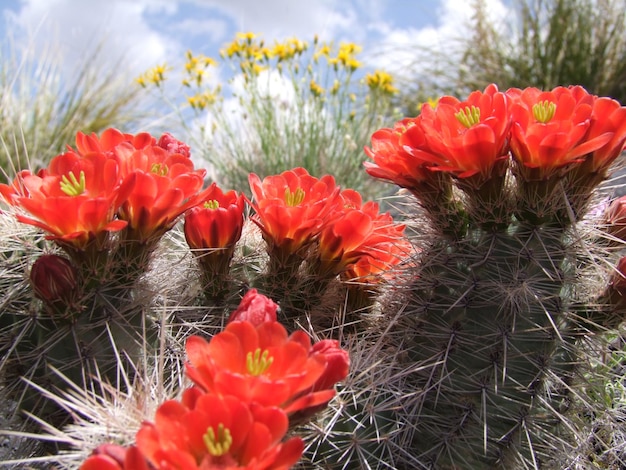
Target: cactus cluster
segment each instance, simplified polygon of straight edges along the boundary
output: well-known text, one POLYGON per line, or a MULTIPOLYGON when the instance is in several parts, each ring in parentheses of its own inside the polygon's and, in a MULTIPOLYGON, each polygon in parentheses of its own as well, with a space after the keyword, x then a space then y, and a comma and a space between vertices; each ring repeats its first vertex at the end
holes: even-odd
POLYGON ((157 140, 145 135, 132 136, 111 130, 99 137, 79 135, 76 150, 68 150, 40 174, 22 173, 0 193, 11 208, 1 216, 10 225, 14 211, 19 221, 47 230, 57 249, 31 231, 2 240, 5 299, 1 370, 5 393, 23 408, 32 406, 23 398, 37 386, 37 398, 60 405, 62 419, 54 422, 55 410, 32 408, 38 417, 58 427, 79 416, 65 433, 78 461, 107 439, 117 440, 86 459, 83 468, 164 468, 184 461, 187 469, 218 465, 251 468, 288 468, 303 451, 298 468, 369 469, 620 468, 626 465, 625 442, 617 424, 625 418, 623 372, 626 362, 620 329, 626 313, 626 258, 621 259, 626 223, 626 202, 614 198, 605 182, 618 165, 626 140, 626 109, 612 99, 593 96, 580 87, 499 91, 493 84, 462 101, 448 96, 422 108, 420 115, 374 133, 365 168, 370 175, 404 187, 405 220, 400 223, 352 190, 339 188, 331 176, 312 177, 302 167, 263 179, 250 175, 251 200, 213 185, 201 191, 185 145, 169 136, 157 140), (94 435, 99 417, 122 402, 144 416, 123 424, 107 423, 108 434, 80 442, 75 426, 94 435), (271 446, 244 444, 251 434, 231 432, 233 412, 272 434, 271 446), (105 164, 112 180, 93 187, 91 170, 105 164), (77 213, 75 227, 54 219, 58 207, 77 213), (190 438, 184 442, 168 438, 168 425, 190 438), (304 445, 285 437, 287 416, 291 434, 304 437, 304 445), (288 347, 302 372, 289 370, 288 347), (201 433, 180 416, 204 422, 201 433), (192 389, 180 379, 185 361, 192 389), (338 345, 350 352, 350 373, 345 377, 347 358, 338 345), (222 407, 222 422, 207 410, 222 407), (156 396, 165 404, 142 408, 156 396), (279 411, 259 411, 258 406, 279 406, 279 411), (101 198, 111 210, 96 212, 101 198), (333 398, 332 385, 343 378, 333 398), (270 415, 283 424, 272 427, 270 415), (90 413, 79 406, 89 401, 90 413), (15 378, 26 375, 29 385, 15 378))
MULTIPOLYGON (((94 413, 76 410, 76 397, 67 399, 68 390, 79 393, 91 407, 99 391, 115 402, 138 400, 135 384, 140 384, 146 394, 155 390, 145 369, 163 370, 165 363, 180 373, 183 368, 185 341, 194 334, 209 338, 222 330, 231 311, 255 288, 280 302, 279 320, 292 331, 304 329, 317 339, 333 337, 334 315, 350 297, 371 305, 373 286, 387 267, 401 260, 404 225, 395 224, 389 214, 381 214, 375 202, 363 202, 358 192, 338 187, 331 175, 317 179, 300 167, 262 180, 252 174, 250 180, 254 201, 246 201, 242 193, 222 191, 215 183, 202 190, 204 171, 194 169, 187 146, 165 133, 159 140, 145 133, 131 136, 110 128, 100 136, 78 134, 75 147, 54 158, 45 170, 20 172, 10 184, 0 185, 5 210, 1 215, 8 228, 17 222, 46 231, 45 239, 38 232, 13 230, 3 246, 5 308, 2 313, 1 370, 4 399, 52 430, 71 424, 75 416, 83 414, 82 423, 94 413), (255 215, 246 216, 248 205, 255 215)), ((181 377, 161 381, 161 392, 180 393, 181 377)), ((130 435, 124 425, 106 424, 113 438, 130 435)), ((67 456, 67 444, 77 448, 76 440, 68 439, 52 452, 62 451, 67 456)))
MULTIPOLYGON (((327 427, 331 444, 333 432, 349 425, 357 436, 360 427, 371 428, 390 415, 396 427, 378 433, 376 441, 394 449, 392 468, 478 469, 483 468, 586 468, 596 455, 581 456, 577 449, 583 428, 591 429, 595 424, 578 418, 583 413, 596 414, 588 394, 590 383, 617 380, 589 363, 602 363, 608 340, 625 317, 619 288, 623 274, 606 275, 613 270, 622 242, 610 233, 619 215, 609 222, 605 210, 607 194, 595 188, 609 176, 609 168, 621 153, 626 135, 625 109, 613 100, 591 96, 578 86, 543 92, 533 88, 500 92, 492 85, 483 92, 475 92, 464 101, 444 96, 433 109, 426 104, 417 118, 408 118, 373 135, 367 172, 408 189, 421 205, 422 236, 417 238, 414 266, 401 273, 400 301, 384 307, 378 321, 384 345, 377 354, 389 358, 380 367, 394 370, 384 391, 353 402, 360 403, 360 418, 346 417, 327 427)), ((622 443, 604 442, 602 452, 615 446, 612 465, 625 465, 622 443)), ((344 468, 385 468, 370 458, 344 468)), ((345 401, 363 392, 360 380, 345 401)))

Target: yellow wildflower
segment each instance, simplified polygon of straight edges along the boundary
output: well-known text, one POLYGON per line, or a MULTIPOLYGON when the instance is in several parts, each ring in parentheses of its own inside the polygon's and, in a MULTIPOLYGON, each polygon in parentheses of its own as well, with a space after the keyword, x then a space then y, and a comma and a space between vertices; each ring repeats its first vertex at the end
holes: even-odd
POLYGON ((351 71, 355 71, 356 70, 362 66, 361 62, 353 58, 350 59, 345 62, 346 69, 347 68, 351 70, 351 71))
POLYGON ((236 39, 241 40, 242 40, 251 44, 252 42, 257 36, 255 33, 251 32, 237 32, 236 35, 236 39))
POLYGON ((217 87, 214 91, 208 90, 202 93, 187 97, 187 101, 190 106, 195 110, 199 110, 200 111, 213 104, 218 100, 219 94, 221 92, 221 88, 217 87))
POLYGON ((359 53, 362 51, 362 47, 354 43, 343 43, 343 41, 340 45, 340 53, 344 53, 350 55, 354 55, 359 53))
POLYGON ((314 52, 313 56, 313 60, 316 62, 318 61, 320 57, 324 57, 329 58, 330 56, 331 51, 331 47, 328 43, 324 43, 314 52))
POLYGON ((190 86, 190 81, 194 80, 199 87, 202 82, 208 67, 212 65, 217 65, 217 62, 213 59, 202 54, 194 56, 190 50, 186 54, 187 61, 185 64, 185 70, 188 76, 187 78, 184 78, 182 82, 184 86, 190 86))
POLYGON ((239 44, 237 41, 233 41, 225 48, 220 50, 220 56, 223 58, 231 58, 236 55, 239 55, 241 49, 239 44))
POLYGON ((310 90, 312 94, 316 97, 319 97, 323 95, 325 90, 317 83, 312 79, 310 82, 310 90))
POLYGON ((336 71, 340 65, 352 71, 354 71, 363 65, 354 57, 361 51, 361 47, 353 43, 341 43, 336 57, 332 58, 328 57, 328 63, 334 67, 336 71))
POLYGON ((380 70, 376 70, 373 74, 367 74, 365 78, 367 86, 373 91, 378 91, 390 95, 396 94, 399 90, 393 86, 393 77, 388 73, 380 70))
POLYGON ((260 65, 257 63, 245 60, 247 61, 243 61, 239 64, 241 70, 245 75, 258 76, 262 71, 267 69, 269 67, 260 65))
POLYGON ((158 87, 160 86, 165 79, 165 73, 172 69, 165 64, 161 65, 158 65, 150 69, 136 79, 136 82, 140 84, 142 87, 146 87, 148 83, 150 83, 158 87))
POLYGON ((286 44, 276 42, 272 50, 272 56, 277 58, 278 62, 287 60, 291 58, 290 51, 286 44))
POLYGON ((294 55, 300 55, 305 51, 308 49, 308 43, 300 40, 296 38, 291 38, 287 40, 287 42, 288 47, 292 50, 294 55))

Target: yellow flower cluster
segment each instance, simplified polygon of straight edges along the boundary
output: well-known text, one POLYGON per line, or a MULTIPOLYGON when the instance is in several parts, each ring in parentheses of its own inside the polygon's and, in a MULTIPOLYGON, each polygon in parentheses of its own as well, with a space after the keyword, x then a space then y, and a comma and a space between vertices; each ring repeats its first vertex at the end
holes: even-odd
POLYGON ((323 95, 325 90, 313 79, 311 79, 310 84, 310 90, 314 97, 319 97, 323 95))
POLYGON ((340 65, 352 71, 356 70, 363 65, 356 59, 356 55, 361 52, 361 47, 353 43, 341 43, 336 57, 329 57, 328 62, 336 68, 340 65))
POLYGON ((208 90, 197 94, 192 96, 188 96, 187 99, 188 104, 195 110, 203 110, 207 107, 213 105, 219 99, 222 88, 218 87, 214 90, 208 90))
POLYGON ((254 33, 249 32, 247 33, 237 33, 235 39, 225 48, 220 50, 220 54, 222 58, 229 58, 238 57, 247 60, 258 61, 266 59, 270 53, 270 49, 264 46, 264 40, 256 41, 257 35, 254 33))
MULTIPOLYGON (((251 32, 239 32, 233 41, 225 45, 220 51, 222 62, 228 65, 235 74, 242 73, 246 83, 252 82, 263 70, 275 70, 288 76, 300 91, 323 101, 330 97, 341 100, 344 95, 350 102, 356 102, 354 72, 363 66, 357 58, 362 49, 359 45, 349 42, 342 42, 338 45, 321 41, 316 36, 311 44, 296 38, 290 38, 283 41, 275 41, 272 46, 266 46, 263 40, 251 32), (300 89, 300 84, 304 84, 304 88, 300 89)), ((201 54, 195 55, 189 50, 185 56, 182 84, 195 94, 186 96, 187 104, 196 111, 201 111, 218 101, 221 91, 220 87, 212 88, 206 83, 211 67, 217 67, 218 63, 214 59, 201 54)), ((393 85, 393 76, 379 70, 366 76, 364 82, 372 93, 381 93, 389 97, 399 91, 393 85)), ((150 85, 160 86, 165 79, 165 72, 171 69, 164 64, 149 70, 135 80, 143 87, 150 85)))
POLYGON ((316 40, 317 47, 313 55, 313 60, 316 64, 322 57, 326 59, 328 64, 332 66, 337 70, 341 66, 353 72, 363 65, 356 59, 356 55, 361 52, 361 47, 353 43, 341 43, 336 55, 332 56, 333 50, 333 45, 325 42, 318 45, 316 40))
POLYGON ((161 65, 158 65, 150 69, 143 74, 136 78, 136 82, 140 85, 145 88, 149 84, 159 87, 165 79, 165 74, 172 69, 165 64, 161 65))
POLYGON ((213 59, 202 54, 194 56, 191 51, 187 51, 186 56, 187 61, 184 66, 185 72, 187 76, 182 82, 184 86, 190 87, 192 82, 197 86, 200 86, 202 83, 207 71, 210 66, 217 66, 217 62, 213 59))
POLYGON ((387 95, 393 95, 399 92, 399 90, 393 86, 393 77, 388 73, 377 69, 374 73, 368 74, 366 75, 365 80, 367 85, 372 92, 380 92, 387 95))
POLYGON ((293 58, 301 56, 308 48, 308 43, 295 38, 291 38, 282 43, 276 42, 269 54, 269 58, 275 58, 279 63, 293 59, 293 58))

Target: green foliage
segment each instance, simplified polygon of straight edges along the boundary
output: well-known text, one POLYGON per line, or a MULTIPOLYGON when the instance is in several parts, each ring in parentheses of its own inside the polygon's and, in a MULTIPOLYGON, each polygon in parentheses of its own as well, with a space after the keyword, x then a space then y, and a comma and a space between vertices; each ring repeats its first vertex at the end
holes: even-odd
POLYGON ((122 127, 130 125, 140 118, 137 108, 140 91, 128 86, 120 76, 118 67, 109 67, 105 70, 98 64, 104 44, 94 49, 74 75, 70 76, 61 68, 62 60, 53 48, 43 53, 28 44, 23 45, 16 43, 10 32, 1 39, 0 49, 0 167, 11 176, 15 169, 44 167, 50 159, 64 150, 66 145, 72 142, 78 130, 88 133, 101 131, 112 126, 122 127))
POLYGON ((469 26, 469 33, 452 41, 443 52, 439 49, 421 50, 415 59, 416 67, 402 78, 404 83, 401 101, 410 115, 417 114, 421 102, 443 95, 463 96, 474 90, 482 89, 494 82, 502 90, 513 87, 524 88, 530 86, 548 90, 558 86, 581 85, 593 94, 612 97, 624 104, 626 97, 626 1, 619 0, 515 0, 508 6, 510 13, 507 17, 494 19, 485 0, 474 0, 472 4, 473 12, 469 26))
POLYGON ((602 96, 610 96, 621 102, 626 101, 626 88, 623 81, 626 76, 626 35, 624 27, 626 20, 626 3, 622 0, 551 0, 535 2, 524 0, 514 2, 515 14, 509 24, 497 25, 488 20, 485 0, 480 0, 474 3, 474 16, 472 20, 473 35, 468 41, 463 58, 464 67, 459 75, 459 82, 469 89, 481 89, 489 83, 496 83, 502 88, 535 86, 544 89, 551 89, 557 86, 582 85, 590 92, 602 96))

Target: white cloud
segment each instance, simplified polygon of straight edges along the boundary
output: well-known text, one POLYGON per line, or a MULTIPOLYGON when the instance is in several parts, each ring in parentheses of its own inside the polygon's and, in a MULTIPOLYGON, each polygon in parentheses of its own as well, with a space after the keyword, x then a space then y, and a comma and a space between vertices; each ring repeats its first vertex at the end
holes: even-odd
POLYGON ((168 56, 180 48, 179 44, 157 31, 151 30, 144 17, 144 13, 173 14, 175 3, 160 0, 144 0, 132 2, 113 0, 107 2, 76 0, 27 0, 13 18, 20 32, 31 39, 36 50, 52 45, 63 59, 66 71, 71 72, 93 57, 90 56, 100 45, 101 53, 97 60, 104 69, 123 62, 122 72, 127 69, 132 75, 136 75, 147 68, 164 61, 168 56))
MULTIPOLYGON (((437 23, 420 28, 396 28, 387 21, 372 22, 368 25, 368 29, 384 38, 376 48, 371 48, 365 60, 369 65, 401 75, 408 68, 412 69, 419 68, 420 60, 433 60, 431 52, 435 52, 443 57, 447 63, 460 61, 459 52, 464 41, 468 36, 470 23, 473 12, 472 2, 465 0, 441 0, 437 13, 437 23)), ((485 5, 489 18, 495 22, 504 18, 508 11, 501 0, 488 0, 485 5)))
POLYGON ((261 34, 268 42, 277 39, 281 40, 293 36, 297 36, 302 39, 310 39, 316 34, 325 39, 334 39, 340 32, 354 29, 358 24, 358 15, 352 3, 338 0, 300 1, 286 0, 266 0, 262 1, 240 0, 230 0, 226 2, 219 0, 195 0, 196 4, 217 9, 233 19, 236 30, 245 32, 249 31, 261 34))
POLYGON ((212 43, 219 43, 230 39, 228 36, 228 26, 226 22, 222 20, 209 18, 208 19, 200 18, 186 18, 171 25, 173 30, 185 33, 191 36, 202 37, 206 37, 212 43))

